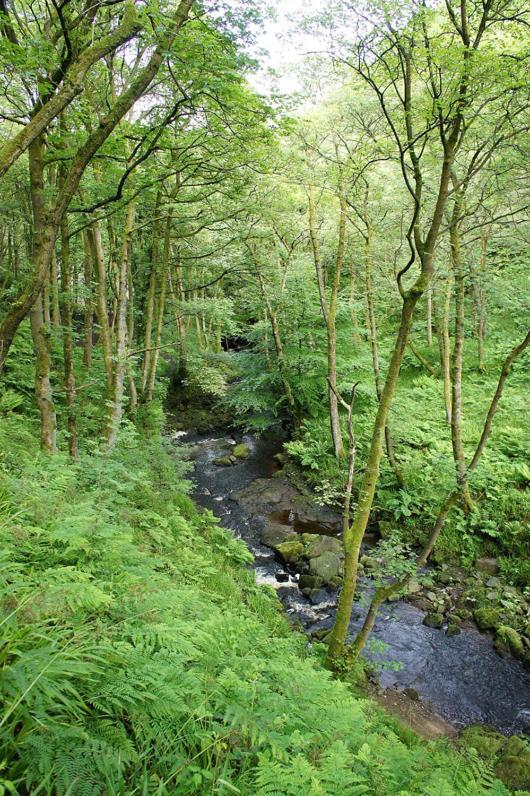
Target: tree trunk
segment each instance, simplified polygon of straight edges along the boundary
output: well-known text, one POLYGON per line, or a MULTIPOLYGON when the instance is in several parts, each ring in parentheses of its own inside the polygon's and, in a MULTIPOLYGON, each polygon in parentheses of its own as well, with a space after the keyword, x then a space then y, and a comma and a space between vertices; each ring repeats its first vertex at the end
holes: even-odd
POLYGON ((443 307, 440 309, 436 301, 434 308, 434 313, 440 356, 440 363, 443 380, 444 402, 445 408, 446 420, 450 425, 452 416, 451 375, 451 347, 449 331, 449 325, 450 305, 452 289, 452 281, 450 276, 447 277, 443 295, 443 307))
POLYGON ((60 327, 61 323, 61 319, 59 301, 59 279, 57 269, 57 265, 55 252, 51 259, 50 276, 51 313, 51 324, 56 328, 60 327))
POLYGON ((110 398, 110 394, 112 390, 113 376, 113 362, 106 293, 106 273, 105 258, 99 222, 95 222, 90 229, 90 241, 97 269, 97 314, 99 326, 99 335, 102 349, 107 385, 107 398, 110 398))
POLYGON ((83 237, 84 261, 84 333, 83 362, 86 368, 90 369, 92 362, 93 340, 93 288, 92 284, 93 268, 93 254, 91 250, 89 235, 88 230, 83 230, 83 237))
MULTIPOLYGON (((365 291, 367 311, 368 332, 371 346, 372 362, 377 400, 381 402, 382 386, 378 348, 378 339, 372 280, 372 250, 371 246, 372 232, 369 224, 366 220, 367 234, 365 241, 365 291)), ((399 486, 403 487, 403 480, 395 459, 392 436, 387 421, 384 428, 385 445, 388 461, 393 471, 399 486)))
POLYGON ((127 277, 135 210, 134 204, 130 203, 127 207, 119 264, 118 285, 118 297, 116 319, 116 349, 111 390, 105 434, 106 449, 112 449, 116 443, 123 412, 123 405, 124 383, 127 366, 127 310, 128 290, 127 277))
POLYGON ((159 294, 156 309, 156 323, 154 344, 150 359, 149 368, 146 386, 144 394, 144 401, 148 402, 152 400, 156 376, 157 365, 159 356, 159 349, 161 342, 165 310, 170 254, 172 214, 169 214, 166 220, 164 238, 164 246, 159 276, 157 282, 159 285, 159 294))
POLYGON ((43 451, 57 452, 56 439, 56 413, 50 379, 50 352, 49 329, 45 326, 42 299, 40 295, 32 307, 30 315, 30 321, 35 353, 36 361, 35 392, 41 419, 41 427, 40 446, 43 451))
POLYGON ((70 456, 75 459, 78 453, 76 410, 75 406, 76 397, 74 366, 72 318, 72 290, 73 284, 70 260, 70 244, 66 214, 61 224, 61 311, 63 327, 63 355, 67 410, 68 446, 70 456))
POLYGON ((460 202, 457 198, 450 226, 450 235, 451 255, 455 284, 455 319, 454 344, 452 360, 452 401, 451 432, 453 453, 456 472, 457 485, 461 492, 465 510, 469 511, 472 507, 472 501, 466 477, 466 470, 465 455, 462 437, 462 381, 465 323, 465 279, 461 253, 459 223, 460 215, 460 202))
POLYGON ((158 260, 160 223, 158 215, 162 197, 162 192, 159 190, 156 197, 154 211, 154 219, 152 229, 152 236, 149 281, 145 314, 144 355, 141 386, 143 395, 145 390, 149 371, 150 358, 152 353, 151 347, 155 299, 157 284, 157 274, 159 266, 158 260))
POLYGON ((392 400, 395 392, 415 306, 421 294, 420 289, 404 295, 400 325, 374 424, 371 442, 365 470, 359 491, 357 508, 351 525, 343 535, 345 558, 343 583, 339 598, 335 622, 330 637, 327 659, 328 665, 333 665, 333 661, 342 653, 348 630, 357 580, 359 551, 368 522, 378 480, 384 440, 385 428, 392 400))

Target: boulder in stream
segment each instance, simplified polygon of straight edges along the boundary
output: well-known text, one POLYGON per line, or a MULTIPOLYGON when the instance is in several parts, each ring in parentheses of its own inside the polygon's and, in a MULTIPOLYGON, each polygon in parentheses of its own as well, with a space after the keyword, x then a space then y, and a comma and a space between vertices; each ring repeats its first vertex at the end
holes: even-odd
POLYGON ((241 459, 247 459, 250 454, 250 450, 249 446, 245 443, 238 443, 233 449, 233 454, 236 458, 241 459))
POLYGON ((274 546, 274 548, 285 562, 291 565, 295 565, 303 555, 304 550, 304 546, 300 540, 299 536, 295 534, 292 539, 289 539, 274 546))
POLYGON ((498 652, 502 654, 511 654, 518 657, 523 655, 524 647, 523 642, 519 633, 512 627, 506 625, 502 625, 498 627, 494 644, 498 652))
POLYGON ((423 624, 429 627, 440 629, 443 625, 444 619, 443 614, 436 612, 430 612, 432 613, 427 613, 423 620, 423 624))
POLYGON ((260 538, 261 542, 269 547, 275 548, 278 545, 290 539, 297 538, 298 536, 295 532, 292 527, 283 524, 268 520, 260 534, 260 538))
POLYGON ((333 583, 342 575, 342 561, 339 555, 330 551, 326 551, 320 555, 310 559, 309 565, 310 573, 321 578, 324 583, 333 583))

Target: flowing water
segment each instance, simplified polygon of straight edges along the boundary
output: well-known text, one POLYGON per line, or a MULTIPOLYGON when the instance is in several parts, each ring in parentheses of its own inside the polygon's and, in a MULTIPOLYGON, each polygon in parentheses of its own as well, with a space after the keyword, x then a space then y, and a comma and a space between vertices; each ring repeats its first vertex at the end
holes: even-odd
MULTIPOLYGON (((494 649, 490 638, 471 628, 464 628, 459 635, 447 636, 444 631, 423 625, 424 612, 403 600, 382 607, 374 630, 370 657, 379 662, 379 681, 382 688, 413 689, 441 716, 457 728, 476 723, 490 724, 508 735, 530 728, 530 676, 516 660, 499 656, 494 649)), ((337 594, 323 589, 310 601, 298 589, 295 575, 287 573, 271 549, 259 542, 264 519, 257 507, 238 504, 231 495, 252 483, 255 479, 272 477, 275 467, 273 456, 282 446, 278 439, 247 436, 243 439, 250 449, 250 456, 231 467, 221 467, 214 464, 216 458, 225 454, 234 442, 231 436, 186 434, 179 440, 191 446, 194 469, 195 500, 219 517, 223 525, 244 540, 254 555, 258 582, 267 583, 276 588, 288 614, 301 622, 306 629, 311 631, 332 626, 337 594)), ((315 523, 299 517, 295 509, 284 506, 269 519, 293 526, 295 530, 329 534, 337 532, 331 523, 315 527, 315 523)), ((351 626, 352 633, 361 624, 366 604, 355 604, 351 626)), ((364 578, 363 587, 368 596, 371 587, 370 580, 364 578)))

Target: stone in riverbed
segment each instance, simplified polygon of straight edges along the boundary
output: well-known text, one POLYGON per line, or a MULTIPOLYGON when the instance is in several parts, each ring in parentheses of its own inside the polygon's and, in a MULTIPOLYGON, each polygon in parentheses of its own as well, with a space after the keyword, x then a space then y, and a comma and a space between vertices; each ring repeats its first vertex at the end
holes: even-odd
POLYGON ((248 445, 244 443, 238 443, 233 449, 233 456, 239 459, 245 459, 249 457, 250 453, 250 449, 248 445))
POLYGON ((523 655, 524 648, 521 636, 515 629, 506 625, 502 625, 498 627, 494 645, 498 652, 502 654, 510 653, 518 657, 523 655))
POLYGON ((311 558, 309 563, 310 573, 321 578, 323 583, 328 583, 332 582, 341 575, 342 562, 340 556, 334 553, 328 551, 315 558, 311 558))
POLYGON ((473 618, 479 629, 483 631, 486 630, 494 629, 500 624, 500 616, 499 611, 493 608, 484 607, 478 609, 473 612, 473 618))
POLYGON ((478 557, 475 562, 475 566, 478 571, 491 575, 496 575, 499 570, 498 559, 491 557, 478 557))
POLYGON ((449 623, 447 628, 446 630, 446 634, 449 638, 450 637, 460 634, 461 630, 460 625, 455 623, 449 623))
POLYGON ((423 620, 423 624, 429 627, 438 629, 442 627, 444 620, 443 614, 437 612, 427 613, 423 620))
POLYGON ((290 539, 274 546, 274 548, 285 562, 289 564, 296 564, 302 556, 304 551, 304 547, 298 536, 295 539, 291 540, 290 539))
POLYGON ((333 537, 316 534, 303 533, 302 537, 306 545, 306 554, 309 559, 320 556, 326 552, 330 552, 338 555, 342 555, 342 544, 340 540, 333 537))
POLYGON ((231 456, 223 456, 215 459, 214 459, 213 463, 217 466, 232 466, 234 462, 231 456))
POLYGON ((304 574, 299 577, 298 585, 300 589, 319 589, 322 584, 322 579, 316 575, 304 574))
POLYGON ((294 539, 299 540, 297 535, 291 526, 285 525, 275 522, 269 521, 265 526, 261 532, 260 537, 261 542, 269 547, 273 547, 286 541, 294 539))

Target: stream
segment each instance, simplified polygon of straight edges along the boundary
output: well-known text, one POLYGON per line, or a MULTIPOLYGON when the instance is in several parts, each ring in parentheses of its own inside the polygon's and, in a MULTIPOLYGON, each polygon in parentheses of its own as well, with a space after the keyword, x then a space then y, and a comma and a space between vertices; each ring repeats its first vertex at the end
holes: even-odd
MULTIPOLYGON (((380 687, 400 691, 411 689, 439 715, 457 729, 476 723, 489 724, 507 735, 519 733, 530 728, 530 676, 517 660, 499 656, 493 647, 491 639, 473 627, 465 628, 456 636, 447 636, 443 629, 435 629, 422 624, 425 613, 405 600, 382 606, 373 634, 372 649, 366 654, 378 663, 380 687)), ((194 500, 217 515, 223 525, 244 541, 255 556, 255 568, 258 581, 274 586, 290 618, 300 621, 308 632, 332 626, 337 592, 322 589, 310 599, 304 596, 298 587, 295 573, 289 574, 270 548, 261 543, 260 536, 264 523, 262 506, 239 502, 236 495, 258 479, 270 479, 278 468, 273 457, 282 448, 279 438, 244 435, 243 440, 251 450, 248 457, 227 468, 213 463, 235 444, 231 435, 220 432, 207 435, 178 432, 174 440, 189 445, 194 463, 194 500)), ((350 628, 353 634, 360 625, 367 605, 355 604, 350 628)), ((298 518, 289 507, 282 506, 275 518, 282 517, 284 522, 296 523, 298 518)), ((363 592, 369 593, 372 586, 368 577, 361 580, 363 592)), ((329 525, 309 529, 313 532, 331 534, 329 525)))

